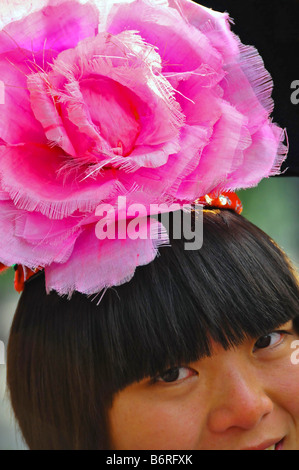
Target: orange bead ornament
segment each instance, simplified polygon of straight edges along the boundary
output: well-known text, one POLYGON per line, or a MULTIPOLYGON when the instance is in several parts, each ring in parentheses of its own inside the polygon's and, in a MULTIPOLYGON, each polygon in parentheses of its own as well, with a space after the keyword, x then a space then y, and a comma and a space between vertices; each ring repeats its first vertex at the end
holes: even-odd
POLYGON ((230 209, 234 211, 239 214, 241 214, 243 209, 242 203, 236 193, 232 192, 222 192, 220 193, 210 193, 206 195, 195 200, 194 203, 197 204, 211 207, 216 208, 226 209, 230 209))

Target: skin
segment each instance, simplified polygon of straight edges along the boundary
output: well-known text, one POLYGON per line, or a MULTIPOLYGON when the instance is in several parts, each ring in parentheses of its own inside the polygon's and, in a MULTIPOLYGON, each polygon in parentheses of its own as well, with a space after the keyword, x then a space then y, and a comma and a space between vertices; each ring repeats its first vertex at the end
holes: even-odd
POLYGON ((225 351, 219 344, 213 343, 213 356, 180 367, 178 371, 173 373, 172 382, 166 382, 167 374, 154 379, 150 378, 132 384, 116 395, 109 416, 111 442, 113 450, 263 450, 284 439, 277 450, 299 450, 299 365, 292 363, 291 356, 294 351, 291 347, 293 341, 298 340, 298 335, 294 330, 291 321, 263 338, 246 340, 241 346, 225 351))

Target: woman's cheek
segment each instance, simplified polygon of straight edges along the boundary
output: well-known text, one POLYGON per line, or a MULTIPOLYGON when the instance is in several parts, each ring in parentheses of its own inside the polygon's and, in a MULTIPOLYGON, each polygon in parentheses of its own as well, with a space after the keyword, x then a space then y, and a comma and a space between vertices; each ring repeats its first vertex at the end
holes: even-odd
POLYGON ((298 427, 299 425, 299 364, 292 363, 292 354, 293 350, 290 348, 279 361, 275 361, 272 363, 266 363, 264 368, 259 371, 260 375, 260 382, 263 386, 265 390, 272 400, 275 406, 285 411, 291 415, 293 419, 298 420, 298 427))
POLYGON ((121 392, 118 398, 114 403, 110 415, 110 425, 112 441, 114 449, 135 449, 139 450, 164 449, 174 450, 183 449, 192 449, 196 448, 201 431, 202 425, 199 411, 192 401, 180 403, 176 400, 164 400, 160 401, 154 398, 147 400, 136 400, 128 401, 121 398, 121 392))
POLYGON ((278 391, 279 397, 279 404, 292 415, 293 419, 299 422, 299 364, 292 364, 291 357, 292 351, 290 351, 290 355, 289 360, 285 361, 285 364, 278 367, 275 374, 276 378, 275 384, 273 384, 273 388, 278 391))

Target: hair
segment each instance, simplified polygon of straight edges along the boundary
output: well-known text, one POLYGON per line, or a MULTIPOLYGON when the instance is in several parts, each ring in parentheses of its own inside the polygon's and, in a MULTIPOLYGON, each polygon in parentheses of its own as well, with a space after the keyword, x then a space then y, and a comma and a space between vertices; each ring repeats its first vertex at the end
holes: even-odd
POLYGON ((38 273, 27 282, 19 301, 11 329, 7 357, 7 383, 13 410, 25 440, 30 449, 110 449, 107 411, 112 404, 114 395, 128 385, 149 376, 153 377, 171 367, 186 364, 211 354, 211 339, 221 344, 225 349, 239 345, 247 338, 259 338, 293 318, 298 328, 298 305, 299 291, 297 275, 286 255, 270 237, 243 217, 229 210, 204 210, 203 225, 203 247, 194 251, 184 250, 184 240, 170 238, 171 246, 160 247, 160 255, 150 264, 138 267, 132 280, 116 288, 108 289, 98 305, 87 296, 77 292, 69 299, 54 292, 46 294, 44 272, 38 273))

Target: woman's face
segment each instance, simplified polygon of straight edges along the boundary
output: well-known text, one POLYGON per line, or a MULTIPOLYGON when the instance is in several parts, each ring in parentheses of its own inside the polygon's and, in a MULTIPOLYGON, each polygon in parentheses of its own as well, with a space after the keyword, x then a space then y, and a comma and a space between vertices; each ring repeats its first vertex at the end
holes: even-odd
POLYGON ((116 395, 109 415, 112 447, 116 450, 239 450, 243 449, 260 450, 269 448, 279 450, 299 450, 299 372, 293 342, 299 339, 293 328, 294 323, 290 322, 265 336, 254 340, 246 340, 241 346, 225 351, 219 344, 213 343, 213 356, 165 372, 162 376, 153 379, 148 378, 131 385, 116 395))

